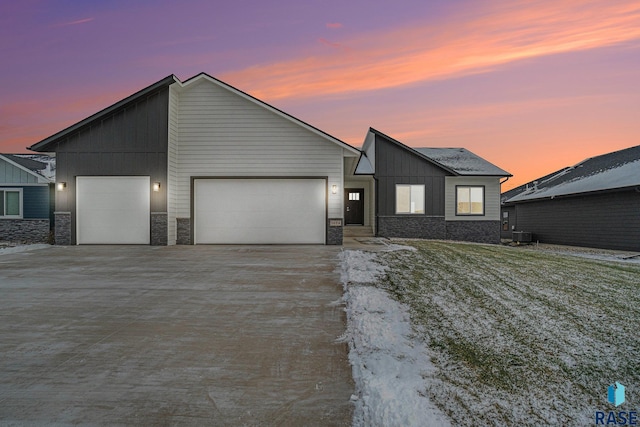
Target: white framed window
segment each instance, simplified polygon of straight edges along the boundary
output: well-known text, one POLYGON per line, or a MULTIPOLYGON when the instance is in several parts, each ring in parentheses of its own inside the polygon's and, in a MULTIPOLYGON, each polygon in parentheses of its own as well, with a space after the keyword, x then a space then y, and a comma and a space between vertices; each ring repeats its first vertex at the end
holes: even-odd
POLYGON ((484 215, 484 186, 456 186, 456 215, 484 215))
POLYGON ((22 210, 23 206, 22 193, 22 189, 12 188, 0 188, 0 219, 22 218, 22 210))
POLYGON ((425 185, 418 185, 396 184, 396 214, 425 214, 425 185))
POLYGON ((350 201, 359 201, 360 199, 360 193, 358 192, 349 192, 348 195, 350 201))

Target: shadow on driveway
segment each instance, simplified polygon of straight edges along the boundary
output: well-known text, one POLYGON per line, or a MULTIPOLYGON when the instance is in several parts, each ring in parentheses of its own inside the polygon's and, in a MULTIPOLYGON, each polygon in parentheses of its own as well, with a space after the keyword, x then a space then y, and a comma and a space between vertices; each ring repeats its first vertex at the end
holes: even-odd
POLYGON ((0 422, 11 424, 245 425, 351 425, 352 406, 349 400, 353 389, 346 345, 335 342, 345 329, 337 265, 338 248, 323 246, 85 246, 77 247, 55 247, 0 256, 0 422))

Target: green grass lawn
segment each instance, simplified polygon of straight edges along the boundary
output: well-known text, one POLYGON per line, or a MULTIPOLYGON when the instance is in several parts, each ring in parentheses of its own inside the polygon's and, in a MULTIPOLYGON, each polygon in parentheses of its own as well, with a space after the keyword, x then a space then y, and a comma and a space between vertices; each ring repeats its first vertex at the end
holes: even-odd
POLYGON ((426 391, 432 401, 451 417, 454 424, 474 426, 479 425, 595 425, 595 411, 640 409, 640 265, 596 260, 509 247, 433 241, 408 241, 418 250, 381 253, 378 260, 390 268, 380 283, 391 295, 409 306, 418 339, 425 339, 438 373, 426 391), (607 402, 607 387, 616 380, 626 386, 627 402, 616 409, 607 402))

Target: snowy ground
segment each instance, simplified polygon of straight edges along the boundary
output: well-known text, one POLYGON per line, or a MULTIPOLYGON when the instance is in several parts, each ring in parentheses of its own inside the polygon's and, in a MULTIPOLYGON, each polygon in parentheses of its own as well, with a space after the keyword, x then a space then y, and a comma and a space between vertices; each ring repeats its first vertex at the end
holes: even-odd
MULTIPOLYGON (((345 337, 351 347, 349 356, 357 391, 352 399, 355 404, 353 427, 376 426, 449 426, 448 419, 433 405, 425 394, 425 380, 431 376, 434 370, 428 356, 424 343, 415 337, 406 306, 390 298, 384 290, 372 286, 387 269, 375 261, 375 253, 358 251, 344 251, 342 255, 342 279, 345 289, 344 299, 347 305, 348 328, 345 337)), ((393 245, 392 250, 414 249, 393 245)))
POLYGON ((618 380, 627 387, 627 402, 616 410, 637 410, 640 376, 638 332, 640 328, 640 267, 635 258, 625 259, 617 254, 589 253, 553 248, 549 250, 524 250, 508 247, 447 242, 412 241, 415 251, 399 250, 375 253, 345 250, 342 257, 348 327, 344 338, 350 345, 350 359, 356 384, 354 426, 411 425, 530 425, 593 425, 595 411, 610 411, 606 393, 607 386, 618 380))

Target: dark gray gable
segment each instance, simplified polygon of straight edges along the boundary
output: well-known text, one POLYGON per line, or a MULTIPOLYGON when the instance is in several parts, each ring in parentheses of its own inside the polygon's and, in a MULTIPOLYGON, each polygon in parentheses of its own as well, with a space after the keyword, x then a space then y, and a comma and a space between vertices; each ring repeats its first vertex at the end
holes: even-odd
POLYGON ((65 139, 89 127, 98 123, 107 118, 117 114, 140 100, 164 89, 167 90, 170 85, 178 81, 178 80, 173 74, 165 78, 104 109, 81 121, 27 148, 33 151, 45 152, 49 151, 51 152, 56 151, 55 144, 65 141, 65 139))

